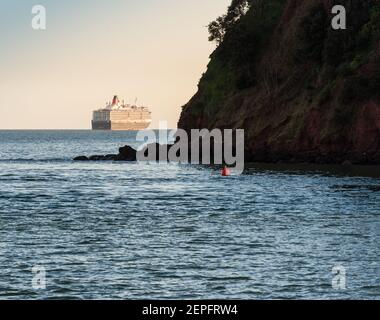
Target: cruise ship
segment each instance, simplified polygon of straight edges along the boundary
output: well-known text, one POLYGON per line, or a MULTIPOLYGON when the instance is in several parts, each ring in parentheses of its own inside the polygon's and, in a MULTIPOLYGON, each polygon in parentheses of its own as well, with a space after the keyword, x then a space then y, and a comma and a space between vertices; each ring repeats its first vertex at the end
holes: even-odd
POLYGON ((92 125, 92 130, 142 130, 148 128, 151 123, 151 113, 147 107, 142 107, 134 105, 125 104, 119 100, 118 96, 114 96, 113 101, 106 104, 105 108, 100 109, 93 112, 92 125))

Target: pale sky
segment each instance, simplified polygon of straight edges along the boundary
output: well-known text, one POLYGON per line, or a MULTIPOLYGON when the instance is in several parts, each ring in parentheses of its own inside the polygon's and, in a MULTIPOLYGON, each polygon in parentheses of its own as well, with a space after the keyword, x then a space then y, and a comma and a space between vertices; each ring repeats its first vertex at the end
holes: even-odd
POLYGON ((152 128, 157 128, 159 120, 166 120, 171 128, 176 127, 181 108, 196 91, 198 82, 209 61, 209 56, 216 46, 208 41, 207 24, 225 11, 231 0, 46 0, 0 0, 0 129, 90 129, 92 110, 100 108, 116 94, 130 104, 138 97, 138 103, 150 107, 153 119, 152 128), (34 5, 44 5, 47 11, 47 30, 37 31, 31 27, 32 15, 31 10, 34 5))

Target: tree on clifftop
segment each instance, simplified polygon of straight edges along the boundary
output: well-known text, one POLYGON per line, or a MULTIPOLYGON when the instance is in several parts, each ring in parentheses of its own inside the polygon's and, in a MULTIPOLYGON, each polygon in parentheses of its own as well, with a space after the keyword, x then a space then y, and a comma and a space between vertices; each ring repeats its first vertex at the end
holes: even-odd
POLYGON ((215 41, 219 44, 222 42, 226 33, 235 26, 242 16, 244 16, 252 5, 253 5, 259 9, 263 5, 263 0, 232 0, 231 4, 228 8, 227 13, 219 17, 208 25, 209 37, 209 41, 215 41))

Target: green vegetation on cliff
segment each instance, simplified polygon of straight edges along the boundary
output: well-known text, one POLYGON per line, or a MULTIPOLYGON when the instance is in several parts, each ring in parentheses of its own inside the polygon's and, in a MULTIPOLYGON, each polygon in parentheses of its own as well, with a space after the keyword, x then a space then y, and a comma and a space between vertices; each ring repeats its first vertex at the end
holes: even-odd
MULTIPOLYGON (((210 35, 210 40, 222 41, 211 57, 211 61, 205 74, 200 81, 199 87, 202 92, 204 98, 202 102, 198 107, 198 111, 203 111, 209 116, 213 115, 221 105, 226 98, 235 92, 255 85, 255 66, 260 55, 263 51, 267 43, 277 24, 281 14, 284 2, 284 0, 268 1, 265 6, 260 3, 258 9, 251 6, 249 10, 244 15, 239 15, 239 19, 233 23, 229 28, 225 26, 226 30, 218 33, 225 34, 222 39, 210 35)), ((229 9, 233 11, 233 6, 229 9)))
POLYGON ((179 124, 180 128, 242 128, 246 130, 247 150, 252 159, 272 160, 293 158, 310 161, 317 159, 334 162, 346 159, 362 162, 380 162, 380 0, 353 1, 349 0, 306 0, 302 1, 286 0, 233 0, 226 14, 209 24, 210 40, 218 42, 218 46, 212 55, 207 71, 200 80, 198 92, 183 109, 179 124), (347 13, 347 30, 334 30, 331 26, 331 9, 336 4, 344 5, 347 13))

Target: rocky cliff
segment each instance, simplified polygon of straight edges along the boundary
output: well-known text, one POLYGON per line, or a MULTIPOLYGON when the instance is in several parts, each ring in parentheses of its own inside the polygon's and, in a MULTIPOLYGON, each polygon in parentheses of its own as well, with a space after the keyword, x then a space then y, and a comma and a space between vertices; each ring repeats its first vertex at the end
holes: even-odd
POLYGON ((184 106, 179 122, 179 127, 188 130, 194 128, 244 128, 246 133, 246 156, 248 161, 294 161, 326 163, 340 163, 347 161, 354 163, 380 163, 380 0, 265 0, 251 0, 249 10, 240 16, 225 32, 217 49, 213 52, 207 71, 200 80, 197 94, 184 106), (331 9, 336 4, 343 4, 347 11, 347 30, 333 30, 331 9))

